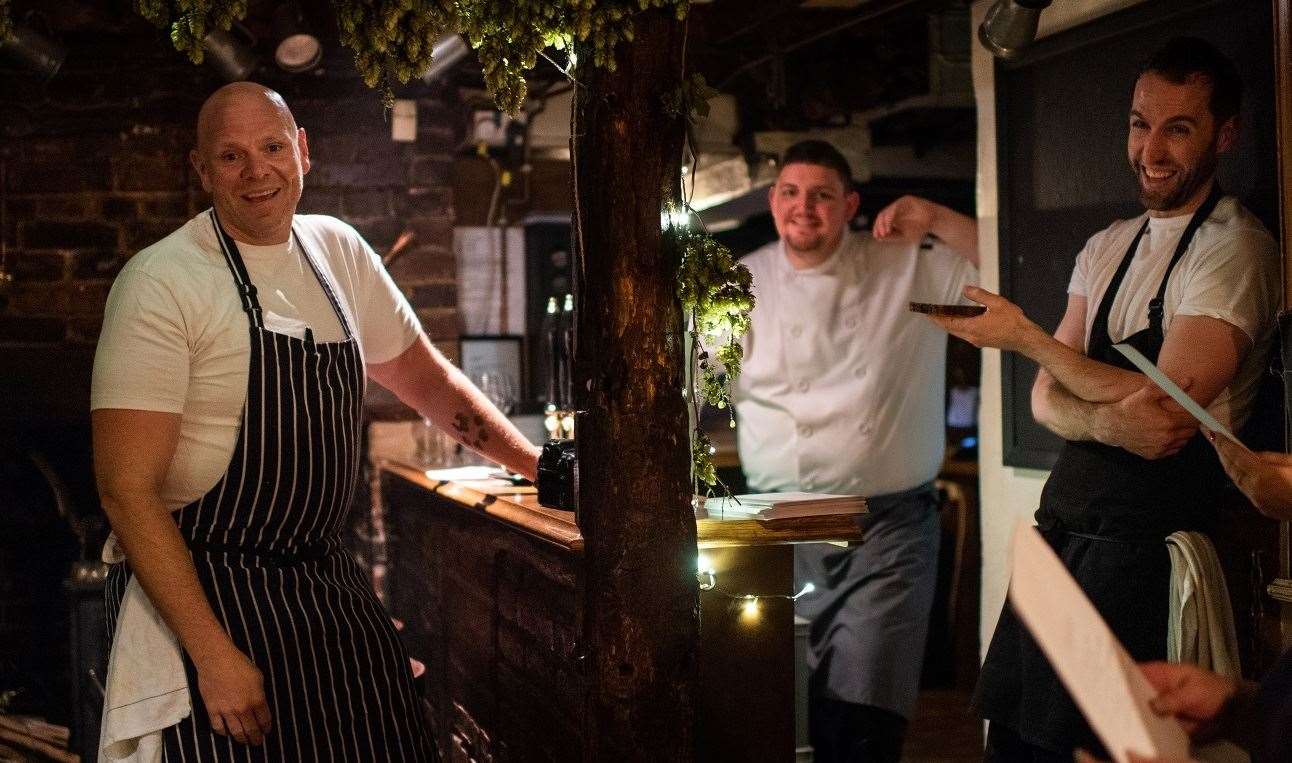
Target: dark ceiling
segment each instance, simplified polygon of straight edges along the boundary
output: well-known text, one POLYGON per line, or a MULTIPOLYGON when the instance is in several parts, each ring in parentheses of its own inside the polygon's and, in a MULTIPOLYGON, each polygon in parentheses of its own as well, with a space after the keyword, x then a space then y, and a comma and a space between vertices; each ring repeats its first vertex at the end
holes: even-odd
MULTIPOLYGON (((722 91, 737 96, 743 130, 794 130, 847 123, 849 115, 927 92, 929 80, 929 20, 932 14, 967 6, 967 0, 720 0, 693 4, 688 33, 689 66, 722 91)), ((152 26, 135 12, 131 0, 13 0, 14 17, 44 31, 68 47, 71 55, 101 45, 104 36, 130 40, 142 57, 180 56, 170 48, 166 33, 152 26)), ((327 49, 322 72, 294 76, 324 78, 329 86, 358 81, 349 52, 339 45, 332 5, 328 0, 304 0, 301 7, 327 49)), ((273 68, 271 51, 274 39, 270 18, 281 0, 250 0, 248 14, 242 25, 266 64, 258 78, 272 85, 292 77, 273 68)), ((418 94, 449 87, 472 96, 483 86, 479 67, 470 55, 441 82, 428 87, 418 82, 409 87, 418 94)), ((564 86, 562 74, 542 60, 530 77, 532 94, 564 86)))

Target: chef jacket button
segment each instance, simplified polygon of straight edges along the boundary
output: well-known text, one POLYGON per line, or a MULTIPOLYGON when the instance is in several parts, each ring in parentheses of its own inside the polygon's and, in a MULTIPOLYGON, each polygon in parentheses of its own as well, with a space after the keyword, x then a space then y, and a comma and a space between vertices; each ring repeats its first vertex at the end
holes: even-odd
POLYGON ((859 366, 854 369, 854 373, 857 378, 863 378, 867 372, 866 367, 862 366, 859 366))
POLYGON ((857 327, 858 323, 856 318, 847 318, 844 322, 844 326, 848 329, 854 329, 857 327))
POLYGON ((813 434, 813 430, 811 427, 804 425, 798 427, 798 432, 800 436, 805 437, 811 437, 813 434))
POLYGON ((810 386, 808 381, 804 380, 798 382, 796 386, 797 390, 801 393, 806 393, 810 386))
POLYGON ((796 325, 791 327, 790 332, 793 337, 797 337, 801 336, 802 332, 802 326, 796 325))
POLYGON ((873 425, 869 422, 863 422, 859 427, 861 434, 865 435, 869 435, 873 430, 873 425))

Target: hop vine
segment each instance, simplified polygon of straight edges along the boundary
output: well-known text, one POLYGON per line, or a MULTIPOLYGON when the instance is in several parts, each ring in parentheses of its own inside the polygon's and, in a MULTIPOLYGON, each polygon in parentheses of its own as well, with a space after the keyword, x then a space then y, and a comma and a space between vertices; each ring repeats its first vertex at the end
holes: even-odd
POLYGON ((13 26, 11 0, 0 0, 0 44, 12 37, 13 33, 13 26))
MULTIPOLYGON (((735 426, 734 415, 731 411, 731 386, 740 373, 744 349, 739 340, 749 330, 754 302, 751 272, 737 261, 730 250, 705 233, 684 228, 677 232, 682 254, 677 277, 678 297, 689 320, 693 352, 692 383, 687 396, 694 407, 704 404, 727 410, 731 426, 735 426), (711 358, 708 347, 714 348, 711 358)), ((713 449, 708 437, 697 424, 692 436, 692 467, 695 480, 706 484, 711 489, 719 484, 711 456, 713 449)))
POLYGON ((204 59, 203 41, 208 34, 217 29, 228 31, 235 21, 243 19, 247 13, 247 0, 135 0, 135 7, 138 13, 159 27, 168 28, 172 43, 177 50, 186 54, 194 64, 200 64, 204 59))
MULTIPOLYGON (((366 85, 379 91, 388 106, 392 104, 394 89, 429 68, 435 41, 446 34, 462 33, 477 52, 487 87, 499 108, 514 114, 522 108, 528 93, 524 74, 536 66, 540 55, 546 48, 578 44, 593 65, 614 71, 616 46, 634 39, 633 15, 652 9, 671 9, 679 20, 686 17, 690 0, 334 0, 341 42, 353 52, 356 66, 366 85)), ((204 60, 203 39, 214 29, 226 30, 247 15, 247 0, 133 0, 137 12, 160 28, 168 28, 173 46, 196 64, 204 60)), ((11 28, 8 0, 0 0, 0 40, 11 28)))

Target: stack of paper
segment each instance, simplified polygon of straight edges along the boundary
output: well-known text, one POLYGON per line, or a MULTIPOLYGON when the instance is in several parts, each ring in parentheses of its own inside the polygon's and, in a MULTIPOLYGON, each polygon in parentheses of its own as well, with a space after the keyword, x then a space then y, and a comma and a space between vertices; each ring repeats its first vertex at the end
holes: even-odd
POLYGON ((709 516, 713 518, 729 517, 768 520, 808 516, 864 513, 867 509, 864 496, 798 492, 749 494, 726 497, 715 497, 705 500, 704 507, 709 516))

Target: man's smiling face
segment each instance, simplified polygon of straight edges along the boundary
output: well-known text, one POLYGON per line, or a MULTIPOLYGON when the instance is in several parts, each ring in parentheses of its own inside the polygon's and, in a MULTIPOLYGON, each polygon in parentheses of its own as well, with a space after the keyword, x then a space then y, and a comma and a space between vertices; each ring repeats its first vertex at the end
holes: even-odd
POLYGON ((264 245, 285 242, 290 235, 291 222, 303 190, 303 177, 310 165, 305 131, 296 126, 287 108, 276 95, 254 86, 218 92, 204 108, 198 124, 198 146, 191 154, 192 163, 198 172, 205 190, 212 194, 213 203, 222 224, 235 239, 251 244, 264 245))

